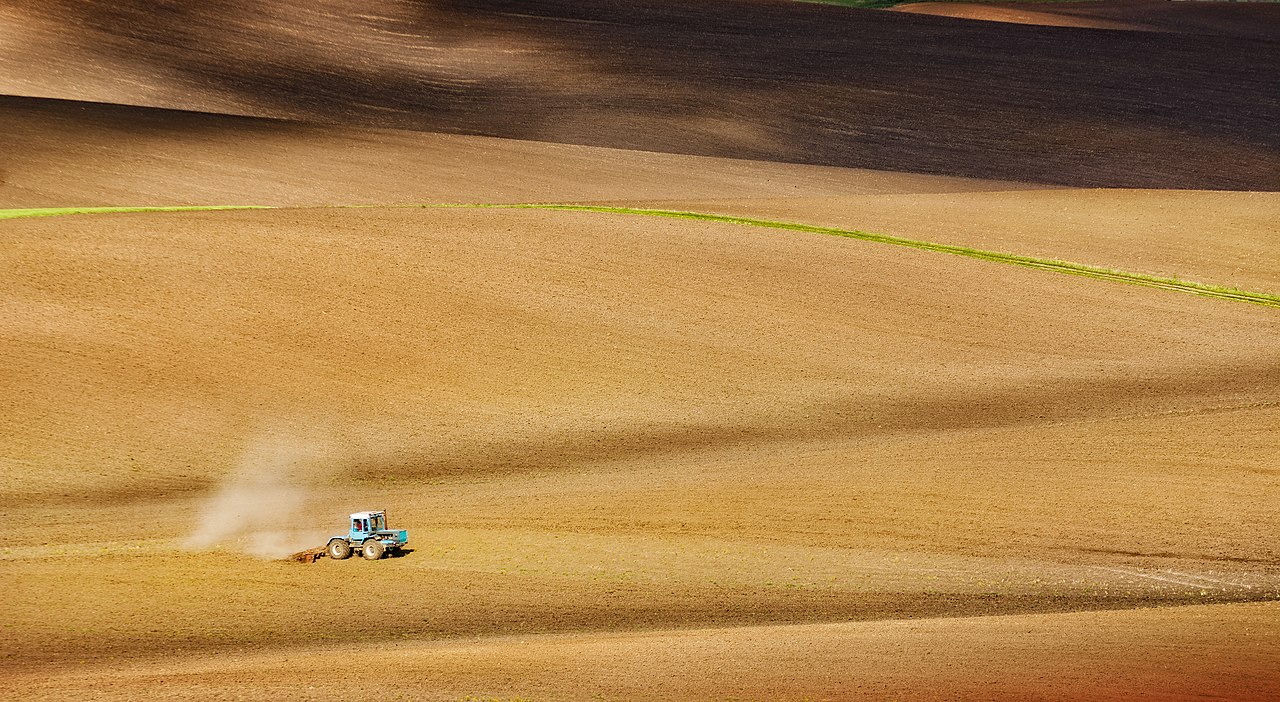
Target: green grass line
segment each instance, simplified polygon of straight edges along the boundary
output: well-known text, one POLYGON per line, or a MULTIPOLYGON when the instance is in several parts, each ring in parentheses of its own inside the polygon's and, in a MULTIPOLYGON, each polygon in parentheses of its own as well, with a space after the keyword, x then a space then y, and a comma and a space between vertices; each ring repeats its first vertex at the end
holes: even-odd
MULTIPOLYGON (((450 205, 455 207, 552 210, 589 212, 660 217, 725 223, 829 235, 941 253, 1085 277, 1188 293, 1202 296, 1280 308, 1280 295, 1249 291, 1172 278, 1118 270, 1076 263, 910 239, 861 231, 788 222, 686 211, 588 205, 546 204, 477 205, 450 205)), ((440 205, 424 205, 424 207, 440 207, 440 205)))
MULTIPOLYGON (((336 206, 342 208, 412 207, 429 208, 504 209, 526 209, 587 212, 672 218, 733 224, 835 236, 904 247, 1096 279, 1168 290, 1271 307, 1280 309, 1280 295, 1252 291, 1068 262, 910 239, 855 230, 735 216, 685 211, 590 205, 524 203, 520 204, 432 204, 392 206, 368 205, 336 206)), ((0 219, 84 214, 281 209, 273 206, 238 205, 216 205, 212 206, 94 207, 0 209, 0 219)))
POLYGON ((50 208, 0 209, 0 220, 7 219, 85 214, 127 213, 142 212, 169 212, 271 209, 267 206, 243 205, 220 205, 218 206, 146 206, 124 207, 74 207, 50 208))

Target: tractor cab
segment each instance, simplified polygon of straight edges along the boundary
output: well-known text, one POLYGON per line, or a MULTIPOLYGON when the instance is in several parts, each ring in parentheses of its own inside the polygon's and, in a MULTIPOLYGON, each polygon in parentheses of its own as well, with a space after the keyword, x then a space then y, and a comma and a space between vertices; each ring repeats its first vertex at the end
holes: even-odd
POLYGON ((386 522, 385 511, 363 512, 350 514, 351 521, 350 538, 357 541, 363 540, 372 534, 386 529, 386 522))

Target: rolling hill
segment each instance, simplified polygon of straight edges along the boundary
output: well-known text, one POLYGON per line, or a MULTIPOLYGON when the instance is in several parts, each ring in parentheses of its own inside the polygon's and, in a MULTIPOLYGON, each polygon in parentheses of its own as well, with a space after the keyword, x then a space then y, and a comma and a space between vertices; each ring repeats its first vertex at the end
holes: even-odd
MULTIPOLYGON (((690 211, 835 227, 1278 294, 1275 245, 1279 214, 1271 10, 1243 34, 1031 26, 779 2, 124 2, 0 3, 0 385, 0 504, 11 535, 1 550, 0 697, 58 699, 871 699, 1269 699, 1280 695, 1280 519, 1278 309, 810 231, 630 213, 476 206, 555 202, 690 211), (274 559, 343 531, 347 512, 384 507, 415 549, 400 559, 298 563, 274 559), (25 208, 239 204, 271 209, 17 216, 25 208)), ((1091 15, 1168 27, 1179 9, 1104 2, 1091 15)), ((1185 29, 1218 11, 1178 2, 1185 29)))
POLYGON ((1272 39, 1140 33, 968 22, 936 17, 767 0, 581 2, 531 0, 408 2, 403 0, 251 3, 9 1, 0 12, 12 40, 0 44, 0 93, 668 152, 1084 186, 1277 190, 1280 146, 1274 126, 1280 46, 1272 39))

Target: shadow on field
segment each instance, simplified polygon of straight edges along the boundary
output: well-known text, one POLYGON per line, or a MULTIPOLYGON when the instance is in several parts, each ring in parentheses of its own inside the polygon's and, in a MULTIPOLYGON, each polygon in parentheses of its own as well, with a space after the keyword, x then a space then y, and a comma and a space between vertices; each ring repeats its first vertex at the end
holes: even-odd
MULTIPOLYGON (((181 108, 648 150, 1087 186, 1280 190, 1280 134, 1274 128, 1279 109, 1274 66, 1280 63, 1280 43, 1266 40, 987 23, 792 2, 737 0, 695 4, 673 0, 421 0, 190 3, 132 0, 28 0, 14 4, 19 14, 42 19, 40 40, 0 57, 3 69, 36 86, 62 71, 74 74, 102 58, 117 71, 113 101, 181 108)), ((47 96, 82 98, 54 89, 47 96)))
POLYGON ((1128 378, 1069 379, 1028 389, 924 391, 914 396, 878 402, 862 398, 821 402, 802 407, 781 408, 769 415, 727 417, 723 422, 637 423, 568 431, 547 430, 531 435, 491 439, 471 437, 458 448, 441 447, 390 453, 355 462, 349 470, 355 479, 378 481, 391 474, 399 478, 427 480, 469 479, 499 474, 551 472, 613 462, 743 446, 941 432, 967 429, 1007 427, 1111 416, 1117 417, 1179 411, 1167 398, 1177 396, 1182 403, 1198 394, 1211 395, 1268 387, 1280 389, 1280 367, 1268 361, 1255 362, 1139 380, 1128 378))

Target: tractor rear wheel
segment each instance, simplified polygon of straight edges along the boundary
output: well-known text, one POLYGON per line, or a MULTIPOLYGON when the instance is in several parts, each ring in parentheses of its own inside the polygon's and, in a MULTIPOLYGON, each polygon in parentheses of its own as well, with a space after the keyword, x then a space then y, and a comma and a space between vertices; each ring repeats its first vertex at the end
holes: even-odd
POLYGON ((329 542, 327 550, 330 557, 335 560, 342 560, 348 558, 351 554, 351 550, 350 546, 345 540, 339 539, 334 539, 329 542))
POLYGON ((370 539, 364 542, 362 549, 363 557, 368 560, 377 560, 382 558, 385 552, 385 548, 381 542, 375 539, 370 539))

